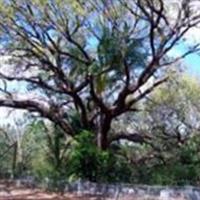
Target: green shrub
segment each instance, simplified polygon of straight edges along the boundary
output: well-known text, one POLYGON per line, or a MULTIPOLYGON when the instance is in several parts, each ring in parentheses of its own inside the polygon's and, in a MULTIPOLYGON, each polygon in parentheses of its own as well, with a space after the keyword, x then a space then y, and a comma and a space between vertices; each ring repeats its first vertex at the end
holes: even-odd
POLYGON ((129 182, 130 177, 131 173, 131 169, 128 165, 124 159, 117 156, 111 151, 102 151, 95 145, 94 136, 91 132, 87 131, 83 131, 77 138, 77 142, 75 145, 71 155, 71 160, 70 164, 71 164, 70 176, 76 178, 80 178, 85 179, 96 182, 114 182, 118 181, 129 182))

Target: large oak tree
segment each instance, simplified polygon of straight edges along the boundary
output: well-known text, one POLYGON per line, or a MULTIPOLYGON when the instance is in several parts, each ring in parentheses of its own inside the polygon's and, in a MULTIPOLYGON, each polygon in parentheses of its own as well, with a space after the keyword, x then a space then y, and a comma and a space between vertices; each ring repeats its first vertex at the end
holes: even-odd
POLYGON ((169 52, 174 48, 178 48, 179 43, 186 44, 185 37, 188 31, 199 25, 200 17, 193 9, 198 6, 191 1, 181 0, 172 4, 166 0, 107 0, 90 0, 86 1, 78 0, 34 0, 30 1, 20 0, 1 0, 0 13, 0 38, 2 55, 8 62, 2 62, 0 71, 1 89, 0 106, 22 109, 39 114, 43 117, 49 119, 61 127, 67 135, 74 137, 82 129, 90 130, 95 134, 97 143, 100 148, 105 149, 115 140, 126 139, 136 142, 141 142, 143 136, 136 133, 113 132, 111 128, 114 121, 130 112, 134 113, 139 110, 138 103, 154 89, 165 81, 167 77, 163 77, 162 69, 184 57, 199 50, 199 44, 190 45, 179 57, 169 57, 169 52), (34 96, 27 95, 22 98, 19 93, 24 93, 25 87, 34 92, 34 96), (20 85, 22 89, 14 92, 11 82, 15 82, 15 86, 20 85))

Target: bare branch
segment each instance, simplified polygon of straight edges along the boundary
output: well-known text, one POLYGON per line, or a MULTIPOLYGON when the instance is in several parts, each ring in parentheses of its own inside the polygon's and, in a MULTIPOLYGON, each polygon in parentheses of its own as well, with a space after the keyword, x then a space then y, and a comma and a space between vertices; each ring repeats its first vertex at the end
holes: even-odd
POLYGON ((122 133, 117 133, 110 138, 109 141, 110 143, 121 140, 127 140, 135 143, 139 143, 141 144, 145 143, 149 143, 149 140, 153 139, 152 138, 146 135, 137 133, 128 133, 120 132, 122 133))

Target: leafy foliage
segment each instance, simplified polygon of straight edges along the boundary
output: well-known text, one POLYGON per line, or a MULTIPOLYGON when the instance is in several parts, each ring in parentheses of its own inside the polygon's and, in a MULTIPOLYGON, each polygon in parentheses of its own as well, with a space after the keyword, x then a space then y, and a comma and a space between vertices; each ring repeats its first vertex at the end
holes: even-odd
POLYGON ((96 147, 94 143, 94 136, 91 132, 83 131, 78 137, 74 148, 72 152, 70 163, 71 163, 71 176, 74 178, 79 178, 86 179, 91 181, 100 182, 118 182, 122 181, 127 182, 131 176, 131 169, 125 159, 121 158, 115 154, 111 151, 103 151, 96 147))

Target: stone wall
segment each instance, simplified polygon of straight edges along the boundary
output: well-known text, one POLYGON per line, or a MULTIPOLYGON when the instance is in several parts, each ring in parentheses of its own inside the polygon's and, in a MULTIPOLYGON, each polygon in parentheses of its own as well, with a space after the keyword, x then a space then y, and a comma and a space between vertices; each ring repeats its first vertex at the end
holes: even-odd
POLYGON ((74 192, 81 196, 82 195, 87 194, 94 195, 98 195, 118 200, 123 199, 135 199, 137 198, 153 200, 157 199, 162 200, 196 200, 200 200, 200 188, 190 186, 180 187, 175 187, 153 186, 137 186, 122 184, 100 184, 88 182, 76 181, 78 182, 76 182, 72 184, 68 184, 65 188, 65 192, 74 192))
POLYGON ((16 180, 16 184, 22 184, 28 187, 37 187, 39 186, 45 189, 54 189, 56 188, 64 193, 75 193, 80 196, 87 195, 92 195, 106 197, 102 199, 108 199, 106 198, 117 200, 132 200, 130 199, 139 200, 200 200, 200 188, 196 187, 189 186, 179 187, 154 186, 139 185, 119 184, 101 184, 84 181, 78 181, 71 183, 67 183, 64 181, 59 181, 56 185, 51 183, 53 182, 48 179, 43 183, 38 183, 33 180, 35 179, 27 178, 19 180, 16 180))

